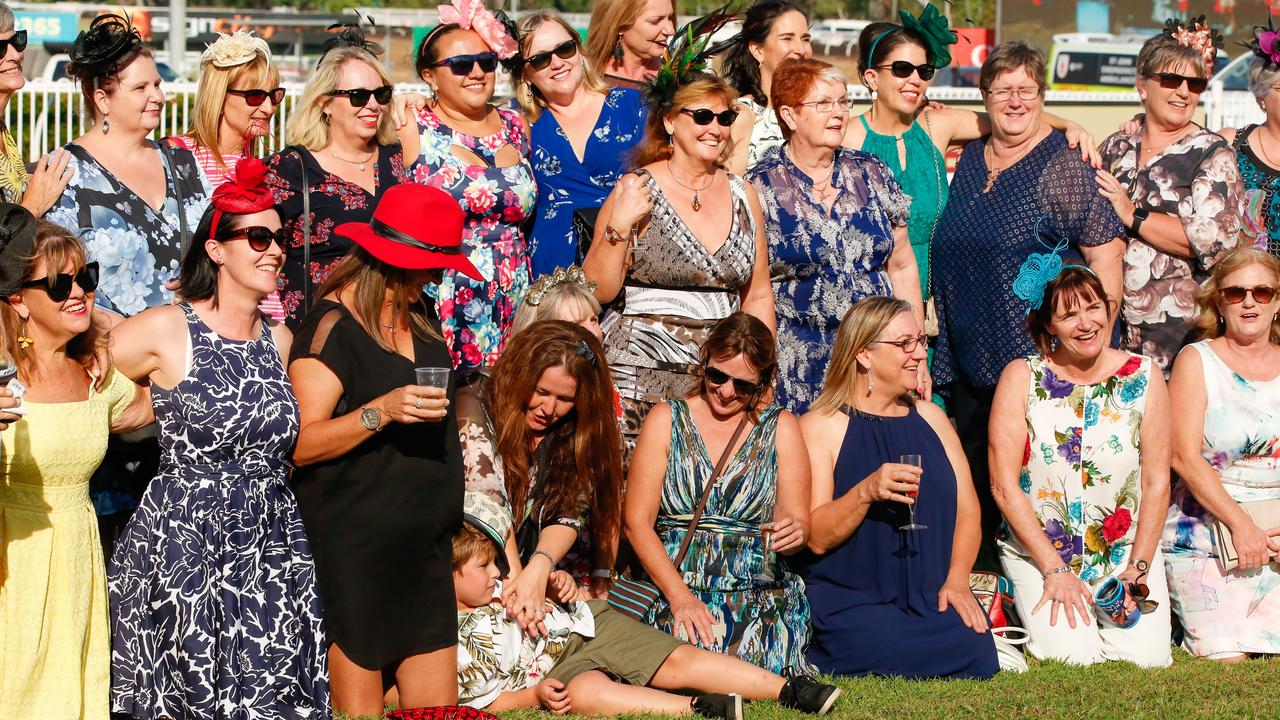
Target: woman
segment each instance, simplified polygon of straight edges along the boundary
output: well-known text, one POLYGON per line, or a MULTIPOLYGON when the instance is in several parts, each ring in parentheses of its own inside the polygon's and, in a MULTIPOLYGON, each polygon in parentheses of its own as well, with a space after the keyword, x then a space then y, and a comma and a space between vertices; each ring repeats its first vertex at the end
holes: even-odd
POLYGON ((804 576, 813 615, 813 643, 808 656, 824 674, 913 677, 990 678, 998 669, 994 645, 984 613, 969 590, 969 576, 980 542, 978 501, 959 440, 944 413, 930 402, 910 399, 918 369, 926 360, 926 346, 912 307, 900 299, 876 296, 859 301, 843 316, 823 391, 800 423, 813 474, 809 547, 814 556, 804 576), (902 529, 909 522, 923 528, 902 529))
POLYGON ((626 535, 646 573, 662 594, 645 618, 652 626, 714 651, 729 653, 773 672, 808 674, 812 669, 803 657, 809 638, 809 608, 804 596, 804 583, 774 554, 792 555, 804 549, 809 525, 809 466, 796 418, 766 398, 777 367, 771 330, 758 319, 740 311, 714 324, 699 354, 702 377, 690 385, 685 396, 656 406, 646 418, 631 466, 625 508, 626 535), (708 484, 714 483, 680 568, 672 564, 690 531, 689 523, 708 484))
POLYGON ((1163 377, 1152 359, 1108 347, 1117 308, 1094 271, 1080 265, 1052 266, 1025 282, 1033 298, 1026 323, 1037 352, 1007 365, 997 387, 990 420, 992 490, 1010 531, 998 544, 1002 568, 1015 587, 1015 602, 1030 638, 1027 647, 1033 657, 1086 665, 1112 660, 1127 660, 1145 668, 1171 665, 1169 604, 1164 564, 1156 545, 1169 501, 1169 400, 1163 377), (1113 577, 1122 584, 1128 612, 1148 591, 1150 602, 1130 628, 1095 607, 1095 593, 1113 577))
POLYGON ((675 27, 676 15, 673 0, 602 0, 593 5, 587 33, 586 59, 608 85, 639 90, 656 75, 675 27))
POLYGON ((190 151, 159 145, 149 138, 159 125, 165 99, 153 54, 127 19, 116 15, 100 15, 78 37, 71 49, 67 72, 81 83, 88 130, 64 148, 73 156, 68 165, 73 177, 45 219, 77 232, 89 256, 100 261, 102 282, 97 293, 98 304, 127 317, 174 300, 170 282, 177 277, 181 255, 209 200, 196 162, 190 151))
MULTIPOLYGON (((912 204, 884 162, 866 153, 840 147, 848 117, 848 100, 845 78, 832 65, 816 60, 785 61, 775 74, 773 102, 783 123, 784 149, 757 164, 748 177, 758 192, 767 225, 772 279, 777 310, 779 345, 779 378, 776 401, 791 412, 803 413, 819 394, 841 318, 858 299, 879 295, 896 295, 913 306, 922 331, 924 318, 919 281, 906 225, 912 204)), ((928 398, 927 367, 917 387, 928 398)))
POLYGON ((1107 202, 1097 194, 1093 169, 1083 163, 1062 134, 1051 129, 1042 118, 1046 72, 1042 54, 1024 42, 999 44, 983 66, 980 83, 992 130, 989 139, 967 145, 959 161, 947 203, 934 234, 932 280, 939 325, 932 371, 935 385, 947 394, 947 406, 955 421, 983 505, 984 537, 991 538, 999 518, 987 489, 987 424, 993 393, 1002 369, 1011 361, 1034 350, 1021 325, 1030 298, 1019 296, 1015 279, 1024 268, 1035 268, 1055 257, 1082 259, 1099 275, 1108 297, 1119 297, 1123 227, 1107 202))
POLYGON ((1267 27, 1258 26, 1254 28, 1255 39, 1248 45, 1253 54, 1248 70, 1249 88, 1266 117, 1262 124, 1251 124, 1239 129, 1224 128, 1217 131, 1233 148, 1243 187, 1241 242, 1269 252, 1280 259, 1280 207, 1275 194, 1280 187, 1280 89, 1280 46, 1276 45, 1277 32, 1269 19, 1267 27))
POLYGON ((456 628, 451 570, 451 539, 462 523, 463 468, 455 416, 449 405, 455 383, 446 390, 416 384, 415 367, 447 367, 449 358, 433 307, 423 294, 423 284, 439 282, 441 268, 480 276, 460 250, 464 218, 454 199, 437 190, 410 183, 388 188, 369 223, 343 223, 334 233, 357 245, 325 282, 294 343, 288 374, 298 395, 302 424, 293 458, 299 469, 293 479, 306 527, 316 552, 317 577, 323 598, 334 709, 352 716, 381 714, 386 683, 394 682, 404 708, 456 703, 456 628))
POLYGON ((531 160, 539 196, 538 211, 529 242, 532 276, 536 278, 573 265, 586 251, 578 246, 573 227, 574 210, 599 208, 624 171, 628 155, 643 136, 646 111, 640 92, 631 88, 608 88, 582 53, 578 33, 555 11, 539 11, 520 20, 521 70, 515 76, 515 94, 530 129, 531 160))
MULTIPOLYGON (((582 267, 590 280, 597 283, 596 297, 602 304, 620 300, 620 317, 605 330, 605 346, 624 409, 624 436, 633 446, 648 408, 684 393, 697 370, 699 351, 712 324, 740 309, 761 319, 771 330, 776 325, 773 297, 769 282, 767 245, 758 197, 752 186, 722 168, 733 147, 729 137, 734 118, 732 89, 715 76, 690 68, 674 68, 669 77, 682 79, 655 88, 644 140, 632 160, 638 171, 623 178, 600 210, 593 243, 582 267)), ((672 56, 678 59, 685 53, 677 48, 672 56)))
POLYGON ((288 146, 267 160, 270 184, 285 226, 289 247, 279 289, 287 325, 296 330, 311 304, 320 297, 316 293, 352 247, 350 240, 333 232, 342 222, 367 222, 385 191, 405 181, 404 167, 391 116, 392 84, 389 75, 356 33, 352 42, 341 42, 322 55, 289 118, 287 129, 288 146))
POLYGON ((595 284, 587 280, 581 269, 576 266, 571 266, 538 279, 530 288, 516 312, 511 329, 512 336, 518 334, 537 321, 546 320, 561 320, 581 326, 602 342, 603 336, 600 324, 601 306, 594 296, 595 284))
POLYGON ((1196 288, 1206 280, 1215 263, 1237 245, 1241 226, 1242 183, 1231 147, 1220 136, 1195 124, 1193 117, 1220 42, 1214 43, 1214 31, 1202 24, 1171 21, 1164 32, 1145 41, 1137 59, 1137 88, 1146 116, 1136 133, 1117 132, 1104 141, 1101 150, 1105 169, 1097 174, 1096 184, 1127 230, 1123 291, 1123 348, 1154 358, 1167 376, 1174 358, 1191 333, 1196 288))
POLYGON ((1210 279, 1196 295, 1200 313, 1194 323, 1204 338, 1180 353, 1170 381, 1172 415, 1180 419, 1173 431, 1173 467, 1178 477, 1162 540, 1172 602, 1185 632, 1183 646, 1195 656, 1231 662, 1253 655, 1280 654, 1280 641, 1274 631, 1280 612, 1280 575, 1274 557, 1280 550, 1274 530, 1248 514, 1252 503, 1280 500, 1280 410, 1275 401, 1280 388, 1280 327, 1277 322, 1280 262, 1260 250, 1244 249, 1233 252, 1216 265, 1210 279), (1227 527, 1240 564, 1235 569, 1225 570, 1219 530, 1227 527))
POLYGON ((529 260, 523 225, 532 215, 537 194, 525 125, 517 112, 491 105, 498 61, 512 58, 517 50, 516 42, 484 6, 466 6, 479 0, 455 0, 456 5, 440 6, 443 22, 426 35, 418 48, 416 67, 420 78, 430 86, 434 99, 399 134, 408 171, 414 181, 444 190, 454 197, 468 217, 462 248, 482 274, 471 280, 449 271, 438 288, 433 288, 453 366, 463 372, 493 364, 501 353, 515 310, 529 285, 529 260))
POLYGON ((119 369, 134 380, 151 382, 162 451, 161 468, 120 538, 109 571, 112 642, 112 710, 138 719, 328 717, 329 689, 313 560, 295 498, 288 484, 289 455, 298 433, 297 407, 282 358, 289 354, 289 332, 261 315, 258 303, 275 288, 275 278, 284 260, 283 235, 261 160, 240 160, 234 182, 219 186, 184 259, 178 289, 179 303, 148 310, 112 329, 113 353, 119 369))
POLYGON ((747 10, 736 43, 728 50, 721 67, 721 74, 741 94, 737 101, 740 112, 733 129, 734 150, 729 163, 729 170, 743 175, 773 150, 784 143, 785 138, 769 96, 775 71, 784 60, 812 58, 808 16, 800 7, 789 0, 761 0, 747 10))
POLYGON ((503 600, 510 614, 524 626, 542 621, 548 576, 558 567, 568 571, 580 585, 590 585, 592 597, 602 597, 608 592, 619 538, 622 477, 622 445, 617 426, 610 378, 600 342, 585 329, 561 320, 536 321, 527 330, 514 336, 490 376, 469 386, 459 394, 458 411, 468 490, 484 492, 512 514, 514 533, 508 537, 506 555, 511 571, 503 587, 503 600))
POLYGON ((110 655, 105 569, 87 482, 105 454, 109 432, 128 432, 153 421, 148 394, 113 369, 102 392, 97 391, 91 371, 95 346, 102 340, 90 319, 99 266, 85 262, 82 248, 72 234, 62 228, 36 220, 23 206, 0 202, 0 293, 7 298, 1 309, 5 353, 17 364, 17 380, 26 386, 19 417, 3 430, 3 478, 0 488, 0 604, 5 637, 0 655, 0 717, 63 717, 107 719, 109 711, 110 655))

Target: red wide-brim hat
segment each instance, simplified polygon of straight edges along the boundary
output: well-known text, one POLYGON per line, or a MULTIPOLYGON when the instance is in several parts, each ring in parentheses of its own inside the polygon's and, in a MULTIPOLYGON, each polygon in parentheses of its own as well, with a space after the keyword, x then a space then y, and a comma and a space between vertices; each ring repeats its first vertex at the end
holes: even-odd
POLYGON ((391 266, 408 270, 449 269, 460 272, 478 281, 486 280, 463 251, 461 243, 465 213, 451 195, 441 190, 414 183, 406 183, 391 187, 384 192, 369 223, 351 222, 340 224, 333 232, 355 242, 379 260, 391 266))

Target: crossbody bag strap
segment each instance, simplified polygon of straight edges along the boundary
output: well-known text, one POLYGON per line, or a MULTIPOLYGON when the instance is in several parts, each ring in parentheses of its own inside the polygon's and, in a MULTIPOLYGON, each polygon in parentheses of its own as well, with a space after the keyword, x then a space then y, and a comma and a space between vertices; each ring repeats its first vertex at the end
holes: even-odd
POLYGON ((748 415, 745 411, 741 420, 735 430, 728 444, 725 448, 704 488, 701 497, 690 522, 684 538, 673 561, 678 572, 689 550, 694 532, 703 515, 712 490, 733 453, 736 443, 748 423, 748 415))
POLYGON ((293 151, 298 160, 301 174, 302 194, 302 214, 301 221, 304 241, 303 246, 303 317, 308 312, 311 297, 310 278, 310 247, 311 243, 310 204, 309 200, 310 190, 305 163, 300 146, 293 151))
POLYGON ((188 228, 185 211, 185 198, 177 172, 176 165, 176 158, 172 153, 173 147, 160 141, 157 145, 167 172, 166 181, 172 180, 178 207, 178 211, 180 246, 180 258, 185 258, 191 241, 191 232, 188 228))

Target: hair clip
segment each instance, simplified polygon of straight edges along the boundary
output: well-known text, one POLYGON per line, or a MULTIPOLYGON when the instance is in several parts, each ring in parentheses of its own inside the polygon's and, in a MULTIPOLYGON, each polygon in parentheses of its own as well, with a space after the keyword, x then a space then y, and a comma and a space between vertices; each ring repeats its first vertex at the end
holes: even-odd
POLYGON ((576 348, 575 353, 576 356, 583 357, 587 359, 594 368, 597 364, 596 354, 589 345, 586 340, 580 340, 576 348))

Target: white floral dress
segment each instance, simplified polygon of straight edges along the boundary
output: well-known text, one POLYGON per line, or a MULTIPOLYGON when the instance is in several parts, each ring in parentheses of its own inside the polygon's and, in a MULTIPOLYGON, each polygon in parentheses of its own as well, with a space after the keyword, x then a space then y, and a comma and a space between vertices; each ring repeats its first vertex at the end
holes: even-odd
POLYGON ((755 118, 749 143, 747 168, 748 172, 758 163, 784 144, 784 140, 775 110, 769 107, 761 105, 748 96, 743 96, 736 101, 752 111, 755 118))

